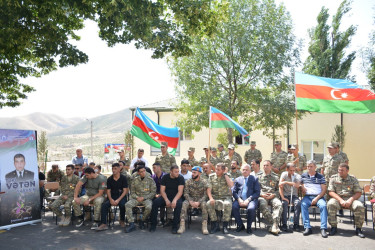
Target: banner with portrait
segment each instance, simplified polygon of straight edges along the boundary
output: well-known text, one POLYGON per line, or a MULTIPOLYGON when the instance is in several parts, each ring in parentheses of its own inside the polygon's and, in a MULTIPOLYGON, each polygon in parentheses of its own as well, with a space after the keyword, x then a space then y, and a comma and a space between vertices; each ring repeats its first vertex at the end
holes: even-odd
POLYGON ((14 227, 41 221, 40 197, 37 156, 37 148, 36 131, 26 130, 20 130, 0 129, 0 218, 0 229, 14 227))

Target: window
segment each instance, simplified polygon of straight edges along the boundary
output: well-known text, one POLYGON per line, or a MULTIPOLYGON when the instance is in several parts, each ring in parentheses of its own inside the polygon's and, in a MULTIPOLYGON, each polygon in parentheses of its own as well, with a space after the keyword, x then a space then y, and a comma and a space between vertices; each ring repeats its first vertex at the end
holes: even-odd
POLYGON ((180 141, 187 141, 192 140, 192 132, 190 131, 191 132, 184 131, 180 129, 179 131, 180 141))
POLYGON ((318 164, 322 164, 325 154, 325 145, 324 141, 302 141, 302 153, 306 155, 307 160, 315 160, 318 164))
POLYGON ((249 136, 245 136, 239 135, 235 137, 235 144, 240 145, 249 145, 249 141, 250 137, 249 136))

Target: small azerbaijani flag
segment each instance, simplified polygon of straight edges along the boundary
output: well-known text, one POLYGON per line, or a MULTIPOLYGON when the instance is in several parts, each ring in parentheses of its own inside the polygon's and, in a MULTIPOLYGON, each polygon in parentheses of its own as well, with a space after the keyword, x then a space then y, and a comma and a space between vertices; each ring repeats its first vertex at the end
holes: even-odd
POLYGON ((210 107, 210 121, 209 128, 233 128, 239 131, 242 136, 247 136, 249 135, 247 131, 243 128, 236 122, 227 115, 221 111, 213 107, 210 107))
POLYGON ((304 74, 295 72, 295 77, 296 109, 299 110, 304 110, 313 112, 332 113, 375 113, 375 94, 369 90, 347 80, 319 77, 312 75, 304 74))
POLYGON ((168 152, 174 155, 177 149, 179 140, 179 134, 178 127, 170 128, 165 127, 161 126, 154 122, 150 119, 137 107, 131 130, 131 134, 137 137, 148 144, 156 148, 160 148, 160 142, 168 142, 168 152))

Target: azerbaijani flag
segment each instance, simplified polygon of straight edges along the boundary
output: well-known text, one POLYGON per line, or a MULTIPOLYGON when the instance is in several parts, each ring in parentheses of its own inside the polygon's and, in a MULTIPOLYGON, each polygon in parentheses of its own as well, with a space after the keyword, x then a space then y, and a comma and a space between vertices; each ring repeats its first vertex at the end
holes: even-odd
POLYGON ((150 119, 137 107, 131 130, 131 134, 137 137, 148 144, 156 148, 160 148, 160 142, 168 142, 168 152, 174 155, 177 149, 179 140, 179 132, 177 127, 169 128, 161 126, 154 122, 150 119))
POLYGON ((213 107, 210 107, 210 122, 209 127, 212 128, 231 128, 235 129, 239 131, 241 135, 246 136, 248 135, 248 132, 243 128, 236 122, 227 115, 221 111, 213 107))
POLYGON ((354 83, 347 80, 319 77, 312 75, 304 74, 295 72, 296 110, 303 110, 315 112, 330 113, 371 113, 375 112, 375 94, 372 92, 354 83))

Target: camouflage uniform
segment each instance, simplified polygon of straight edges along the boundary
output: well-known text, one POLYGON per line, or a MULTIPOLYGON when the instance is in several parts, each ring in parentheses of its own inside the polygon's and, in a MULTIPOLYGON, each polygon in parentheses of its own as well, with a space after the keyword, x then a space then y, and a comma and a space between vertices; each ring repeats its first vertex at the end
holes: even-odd
MULTIPOLYGON (((54 173, 52 169, 47 173, 47 182, 60 182, 63 176, 64 176, 64 172, 59 169, 55 172, 54 173)), ((49 196, 50 194, 50 190, 45 190, 45 196, 49 196)), ((60 190, 56 190, 55 193, 55 195, 59 195, 60 194, 60 190)))
POLYGON ((344 162, 349 162, 349 160, 347 154, 341 151, 340 150, 338 154, 343 158, 344 162))
MULTIPOLYGON (((93 196, 95 195, 94 193, 90 193, 89 187, 90 187, 89 183, 95 180, 91 179, 88 179, 84 176, 80 181, 86 186, 86 194, 80 197, 80 202, 79 204, 74 201, 74 199, 72 203, 75 216, 81 216, 82 212, 80 205, 82 205, 93 196)), ((96 198, 89 203, 93 203, 94 211, 94 221, 100 222, 101 210, 101 206, 104 200, 104 192, 103 195, 96 198)), ((105 190, 107 186, 106 185, 107 181, 105 176, 101 175, 96 175, 98 176, 95 178, 100 178, 94 181, 99 185, 95 185, 95 190, 98 194, 99 190, 105 190)))
MULTIPOLYGON (((370 184, 370 199, 375 199, 375 176, 373 177, 372 178, 370 184)), ((372 217, 374 221, 375 224, 375 205, 374 203, 372 207, 373 209, 373 217, 372 217)))
MULTIPOLYGON (((231 217, 232 205, 232 197, 231 190, 227 184, 226 180, 224 175, 218 178, 215 172, 209 176, 209 188, 211 188, 211 192, 212 196, 215 201, 214 207, 211 205, 210 201, 206 202, 208 213, 212 221, 217 221, 216 210, 223 210, 223 221, 228 223, 231 217)), ((229 174, 225 174, 227 175, 231 178, 229 174)))
POLYGON ((163 172, 168 173, 170 172, 170 166, 171 168, 172 164, 176 164, 176 161, 174 156, 168 153, 164 156, 161 154, 160 154, 156 157, 155 162, 161 163, 160 164, 163 172))
POLYGON ((225 165, 228 169, 229 171, 231 168, 231 163, 232 161, 236 161, 240 164, 237 165, 240 166, 242 165, 242 158, 238 158, 240 157, 239 154, 236 154, 236 151, 231 158, 229 155, 229 154, 224 157, 224 163, 225 165))
POLYGON ((145 207, 142 220, 144 221, 149 215, 152 209, 152 200, 156 194, 156 185, 153 179, 149 175, 142 179, 138 174, 132 181, 131 185, 131 189, 130 200, 125 204, 126 211, 126 215, 129 222, 134 222, 133 211, 132 211, 135 206, 142 205, 145 207), (137 201, 137 197, 143 197, 145 201, 139 202, 137 201))
POLYGON ((125 176, 127 181, 128 187, 130 188, 132 177, 128 171, 123 169, 121 172, 121 174, 125 176))
POLYGON ((219 153, 219 158, 222 160, 224 160, 224 157, 228 154, 224 149, 223 151, 219 153))
POLYGON ((234 180, 239 177, 243 175, 242 174, 241 171, 237 170, 235 172, 231 171, 230 170, 230 174, 232 178, 232 180, 234 180))
POLYGON ((209 177, 210 176, 205 173, 202 173, 200 177, 202 179, 204 179, 208 181, 209 177))
POLYGON ((279 223, 280 218, 282 211, 282 204, 279 198, 279 179, 278 175, 272 172, 269 174, 262 172, 258 173, 258 177, 261 188, 261 195, 268 193, 276 194, 274 198, 270 200, 267 200, 259 196, 258 202, 259 200, 259 206, 260 210, 264 216, 264 217, 269 224, 274 223, 279 223), (268 204, 272 206, 273 213, 271 214, 268 208, 268 204))
POLYGON ((192 167, 197 166, 199 166, 199 162, 193 157, 192 159, 188 158, 186 159, 190 162, 189 163, 192 167))
MULTIPOLYGON (((357 178, 349 174, 345 180, 337 174, 334 175, 332 175, 329 183, 328 192, 334 192, 339 195, 342 199, 347 200, 355 194, 355 193, 362 192, 362 190, 359 185, 357 178)), ((362 203, 358 200, 354 200, 351 205, 350 210, 354 211, 354 219, 356 228, 362 228, 365 216, 365 209, 362 203)), ((332 198, 327 202, 328 217, 328 221, 331 227, 337 227, 337 220, 336 216, 337 210, 340 210, 341 208, 340 202, 334 198, 332 198)))
POLYGON ((198 182, 192 179, 187 180, 185 184, 184 191, 184 195, 185 201, 183 202, 180 219, 185 220, 187 216, 187 210, 190 206, 189 202, 191 201, 196 202, 200 202, 200 207, 202 210, 202 220, 207 220, 208 218, 207 208, 206 205, 207 195, 206 191, 209 186, 207 181, 203 179, 200 178, 198 182))
MULTIPOLYGON (((307 159, 306 161, 306 156, 304 155, 299 155, 299 161, 298 166, 300 170, 300 171, 295 170, 297 171, 295 172, 301 175, 303 173, 303 169, 306 165, 307 159)), ((293 162, 297 159, 296 158, 294 155, 295 154, 288 154, 286 163, 295 163, 293 162)))
POLYGON ((343 158, 338 154, 336 154, 332 156, 328 154, 324 159, 323 162, 322 167, 325 168, 324 171, 325 178, 327 183, 329 183, 331 176, 337 174, 338 172, 338 167, 340 164, 345 162, 343 158))
POLYGON ((59 216, 63 215, 59 207, 64 204, 65 216, 71 216, 71 207, 74 196, 74 191, 77 184, 79 180, 79 177, 73 174, 69 180, 68 176, 63 176, 60 183, 61 196, 57 199, 49 206, 52 211, 58 216, 59 216), (68 200, 64 200, 63 201, 62 196, 66 196, 64 195, 68 196, 68 200))
POLYGON ((214 157, 212 156, 210 157, 210 161, 214 167, 215 166, 217 166, 215 165, 221 162, 223 162, 223 160, 218 157, 214 157))
MULTIPOLYGON (((281 166, 285 164, 286 163, 288 154, 284 151, 280 151, 278 154, 275 150, 275 152, 271 153, 271 157, 270 161, 272 162, 273 166, 274 167, 279 169, 280 171, 281 166)), ((278 174, 280 176, 281 174, 281 170, 278 174)))
POLYGON ((259 162, 262 158, 262 155, 260 150, 256 149, 252 150, 250 149, 245 152, 244 159, 247 164, 250 164, 252 160, 259 160, 259 162))

